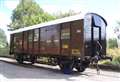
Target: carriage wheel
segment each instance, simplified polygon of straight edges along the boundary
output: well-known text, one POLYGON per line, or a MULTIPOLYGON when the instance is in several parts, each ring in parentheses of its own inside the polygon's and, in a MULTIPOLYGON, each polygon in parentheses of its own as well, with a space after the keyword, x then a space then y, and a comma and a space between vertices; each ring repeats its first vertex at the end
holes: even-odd
POLYGON ((15 55, 15 57, 18 63, 22 64, 23 62, 23 55, 19 54, 15 55))
POLYGON ((36 56, 30 56, 30 60, 31 64, 34 64, 36 60, 36 56))
POLYGON ((81 67, 76 67, 77 71, 80 72, 84 72, 86 68, 83 66, 79 66, 81 67))

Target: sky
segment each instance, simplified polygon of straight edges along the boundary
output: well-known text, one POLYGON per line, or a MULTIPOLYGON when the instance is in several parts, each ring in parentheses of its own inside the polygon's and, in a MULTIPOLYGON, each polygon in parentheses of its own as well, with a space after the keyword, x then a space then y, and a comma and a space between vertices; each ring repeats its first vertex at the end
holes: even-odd
MULTIPOLYGON (((105 18, 108 24, 107 29, 107 38, 110 38, 115 36, 114 31, 113 33, 113 28, 117 26, 117 22, 120 21, 120 0, 35 0, 40 6, 40 7, 44 9, 44 11, 48 12, 49 13, 54 14, 61 11, 64 12, 66 12, 70 10, 74 10, 75 12, 79 12, 83 13, 92 12, 96 13, 100 15, 104 18, 105 18)), ((0 28, 2 28, 5 32, 8 37, 9 35, 9 31, 6 30, 8 29, 7 25, 10 24, 11 20, 12 11, 14 10, 19 3, 19 0, 0 0, 0 28)), ((8 39, 9 41, 9 38, 8 39)))

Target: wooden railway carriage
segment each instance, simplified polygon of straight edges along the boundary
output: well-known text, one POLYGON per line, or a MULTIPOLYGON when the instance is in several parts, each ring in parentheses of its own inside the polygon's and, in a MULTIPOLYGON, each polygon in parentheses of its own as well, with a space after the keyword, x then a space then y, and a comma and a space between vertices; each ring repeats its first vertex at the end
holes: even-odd
POLYGON ((16 59, 19 63, 23 63, 23 61, 27 60, 32 62, 33 63, 39 58, 39 60, 44 61, 48 60, 47 63, 51 64, 55 64, 60 66, 61 70, 65 73, 71 73, 73 68, 76 68, 79 72, 83 72, 89 65, 91 61, 97 61, 101 59, 106 59, 106 28, 107 24, 105 20, 100 16, 94 13, 87 13, 86 15, 82 15, 82 14, 65 18, 59 19, 45 23, 40 24, 27 27, 13 31, 10 36, 11 36, 10 49, 10 54, 14 54, 16 59))

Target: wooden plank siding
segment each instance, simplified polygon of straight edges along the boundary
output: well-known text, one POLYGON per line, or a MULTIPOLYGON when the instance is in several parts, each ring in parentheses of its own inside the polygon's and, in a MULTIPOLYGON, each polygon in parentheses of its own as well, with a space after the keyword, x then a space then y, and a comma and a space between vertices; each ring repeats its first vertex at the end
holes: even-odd
MULTIPOLYGON (((45 56, 43 55, 54 56, 58 55, 67 56, 80 56, 81 52, 82 54, 83 46, 83 20, 78 20, 74 21, 65 23, 58 24, 56 25, 52 25, 40 28, 38 28, 22 32, 21 31, 22 40, 22 44, 21 48, 22 47, 21 51, 19 51, 19 52, 27 54, 37 55, 41 55, 45 56)), ((19 34, 17 33, 13 35, 19 34)), ((16 48, 19 50, 21 49, 16 48)))

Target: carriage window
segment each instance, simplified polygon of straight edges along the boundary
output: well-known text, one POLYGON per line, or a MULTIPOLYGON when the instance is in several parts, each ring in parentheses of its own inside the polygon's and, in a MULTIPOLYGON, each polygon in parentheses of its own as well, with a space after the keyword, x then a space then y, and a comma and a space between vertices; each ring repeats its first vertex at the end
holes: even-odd
POLYGON ((98 40, 99 38, 99 28, 94 27, 93 31, 94 35, 93 33, 94 37, 94 40, 98 40))
POLYGON ((70 29, 68 28, 64 28, 66 29, 62 29, 61 32, 61 39, 70 39, 70 29))
POLYGON ((32 43, 33 34, 33 30, 32 30, 30 31, 29 32, 29 39, 28 37, 30 43, 31 41, 32 43))
POLYGON ((34 41, 38 41, 39 37, 39 29, 35 29, 34 32, 34 41))
POLYGON ((22 33, 16 33, 14 36, 14 47, 16 48, 17 47, 21 47, 22 45, 22 33))
POLYGON ((91 39, 91 17, 92 19, 91 15, 89 15, 85 17, 84 20, 84 37, 85 41, 90 41, 91 39))
POLYGON ((98 16, 94 15, 93 17, 94 21, 93 22, 93 26, 97 27, 101 27, 101 18, 98 16))
POLYGON ((106 35, 106 27, 105 29, 106 25, 105 22, 102 20, 104 19, 102 19, 98 16, 95 15, 93 16, 94 20, 93 26, 97 28, 97 27, 101 27, 101 38, 104 39, 106 35))

